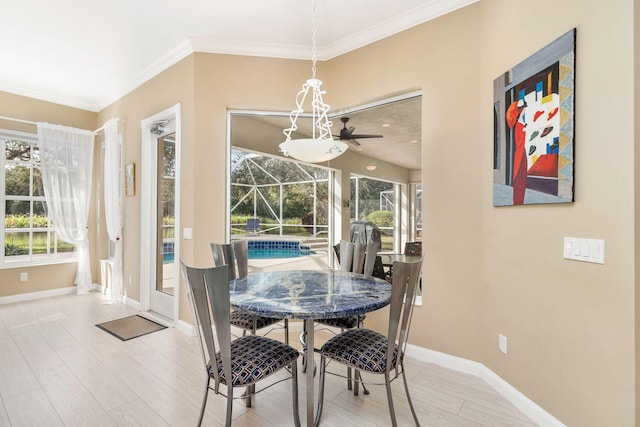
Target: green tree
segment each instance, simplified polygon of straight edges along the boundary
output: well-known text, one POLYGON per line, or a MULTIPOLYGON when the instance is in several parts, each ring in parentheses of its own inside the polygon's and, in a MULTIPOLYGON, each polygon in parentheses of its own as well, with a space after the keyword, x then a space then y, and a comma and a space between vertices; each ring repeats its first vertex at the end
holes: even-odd
POLYGON ((328 176, 327 172, 322 169, 266 156, 259 156, 235 150, 232 154, 231 191, 231 202, 234 214, 253 216, 254 208, 254 194, 250 194, 243 200, 246 195, 254 190, 254 186, 258 187, 263 197, 256 195, 256 214, 264 219, 273 217, 267 205, 277 214, 280 209, 280 183, 283 183, 283 204, 282 209, 284 218, 303 218, 313 214, 313 179, 318 180, 317 190, 316 213, 319 224, 326 223, 327 187, 326 180, 328 176))
POLYGON ((380 210, 380 194, 384 191, 393 190, 393 184, 388 182, 364 178, 358 178, 358 194, 356 194, 356 179, 351 179, 351 199, 350 203, 353 209, 355 209, 356 203, 355 204, 356 198, 358 196, 359 216, 356 220, 367 220, 368 215, 372 212, 380 210))

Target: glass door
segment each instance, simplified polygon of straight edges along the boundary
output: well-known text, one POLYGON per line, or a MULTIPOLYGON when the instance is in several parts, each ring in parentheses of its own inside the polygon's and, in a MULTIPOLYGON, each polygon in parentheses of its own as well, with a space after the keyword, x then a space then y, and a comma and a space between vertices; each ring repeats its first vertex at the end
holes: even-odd
POLYGON ((155 214, 152 220, 155 238, 155 280, 151 281, 154 286, 151 292, 150 305, 151 310, 168 318, 173 318, 175 285, 176 279, 175 240, 177 235, 175 226, 176 222, 176 143, 175 120, 162 121, 157 128, 152 128, 151 132, 157 134, 155 141, 156 172, 153 186, 157 195, 155 207, 155 214))

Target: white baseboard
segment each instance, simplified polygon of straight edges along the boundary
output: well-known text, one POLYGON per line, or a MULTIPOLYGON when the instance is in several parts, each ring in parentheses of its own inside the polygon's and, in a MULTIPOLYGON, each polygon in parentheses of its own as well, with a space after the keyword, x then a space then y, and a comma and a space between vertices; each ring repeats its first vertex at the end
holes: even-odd
POLYGON ((174 324, 174 326, 177 330, 190 336, 195 336, 196 332, 194 326, 190 323, 178 319, 174 324))
POLYGON ((482 379, 526 415, 541 426, 558 427, 566 427, 566 426, 495 373, 484 365, 477 362, 409 344, 407 347, 407 357, 413 358, 421 361, 433 363, 441 366, 461 372, 473 375, 482 379))
POLYGON ((124 304, 132 308, 137 311, 140 311, 140 302, 132 299, 125 296, 123 296, 123 300, 124 304))
POLYGON ((21 294, 10 295, 8 296, 0 297, 0 305, 5 304, 20 302, 38 299, 51 297, 63 295, 72 294, 77 292, 77 286, 72 286, 70 287, 59 288, 43 291, 33 292, 21 294))
POLYGON ((104 285, 97 283, 93 283, 91 287, 92 292, 93 291, 97 291, 104 295, 108 293, 110 296, 110 290, 104 287, 104 285))

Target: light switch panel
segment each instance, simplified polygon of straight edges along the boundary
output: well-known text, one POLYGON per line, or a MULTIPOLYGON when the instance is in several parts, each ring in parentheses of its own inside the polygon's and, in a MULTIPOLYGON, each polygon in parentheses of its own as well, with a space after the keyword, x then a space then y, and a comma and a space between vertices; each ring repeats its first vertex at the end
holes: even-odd
POLYGON ((565 237, 563 244, 563 254, 564 258, 574 260, 586 262, 604 264, 604 256, 605 244, 604 240, 598 239, 589 239, 581 238, 565 237))
POLYGON ((192 229, 187 227, 186 227, 184 228, 183 229, 183 238, 186 239, 192 239, 192 229))

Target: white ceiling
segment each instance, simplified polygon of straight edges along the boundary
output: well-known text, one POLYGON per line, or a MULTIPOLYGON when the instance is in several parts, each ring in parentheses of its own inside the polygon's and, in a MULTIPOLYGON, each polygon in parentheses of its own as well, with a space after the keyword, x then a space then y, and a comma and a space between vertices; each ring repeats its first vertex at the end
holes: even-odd
MULTIPOLYGON (((94 111, 100 110, 174 63, 195 51, 307 59, 311 57, 311 0, 12 0, 0 0, 0 90, 94 111)), ((317 0, 317 32, 318 60, 325 60, 358 48, 479 0, 317 0)))

